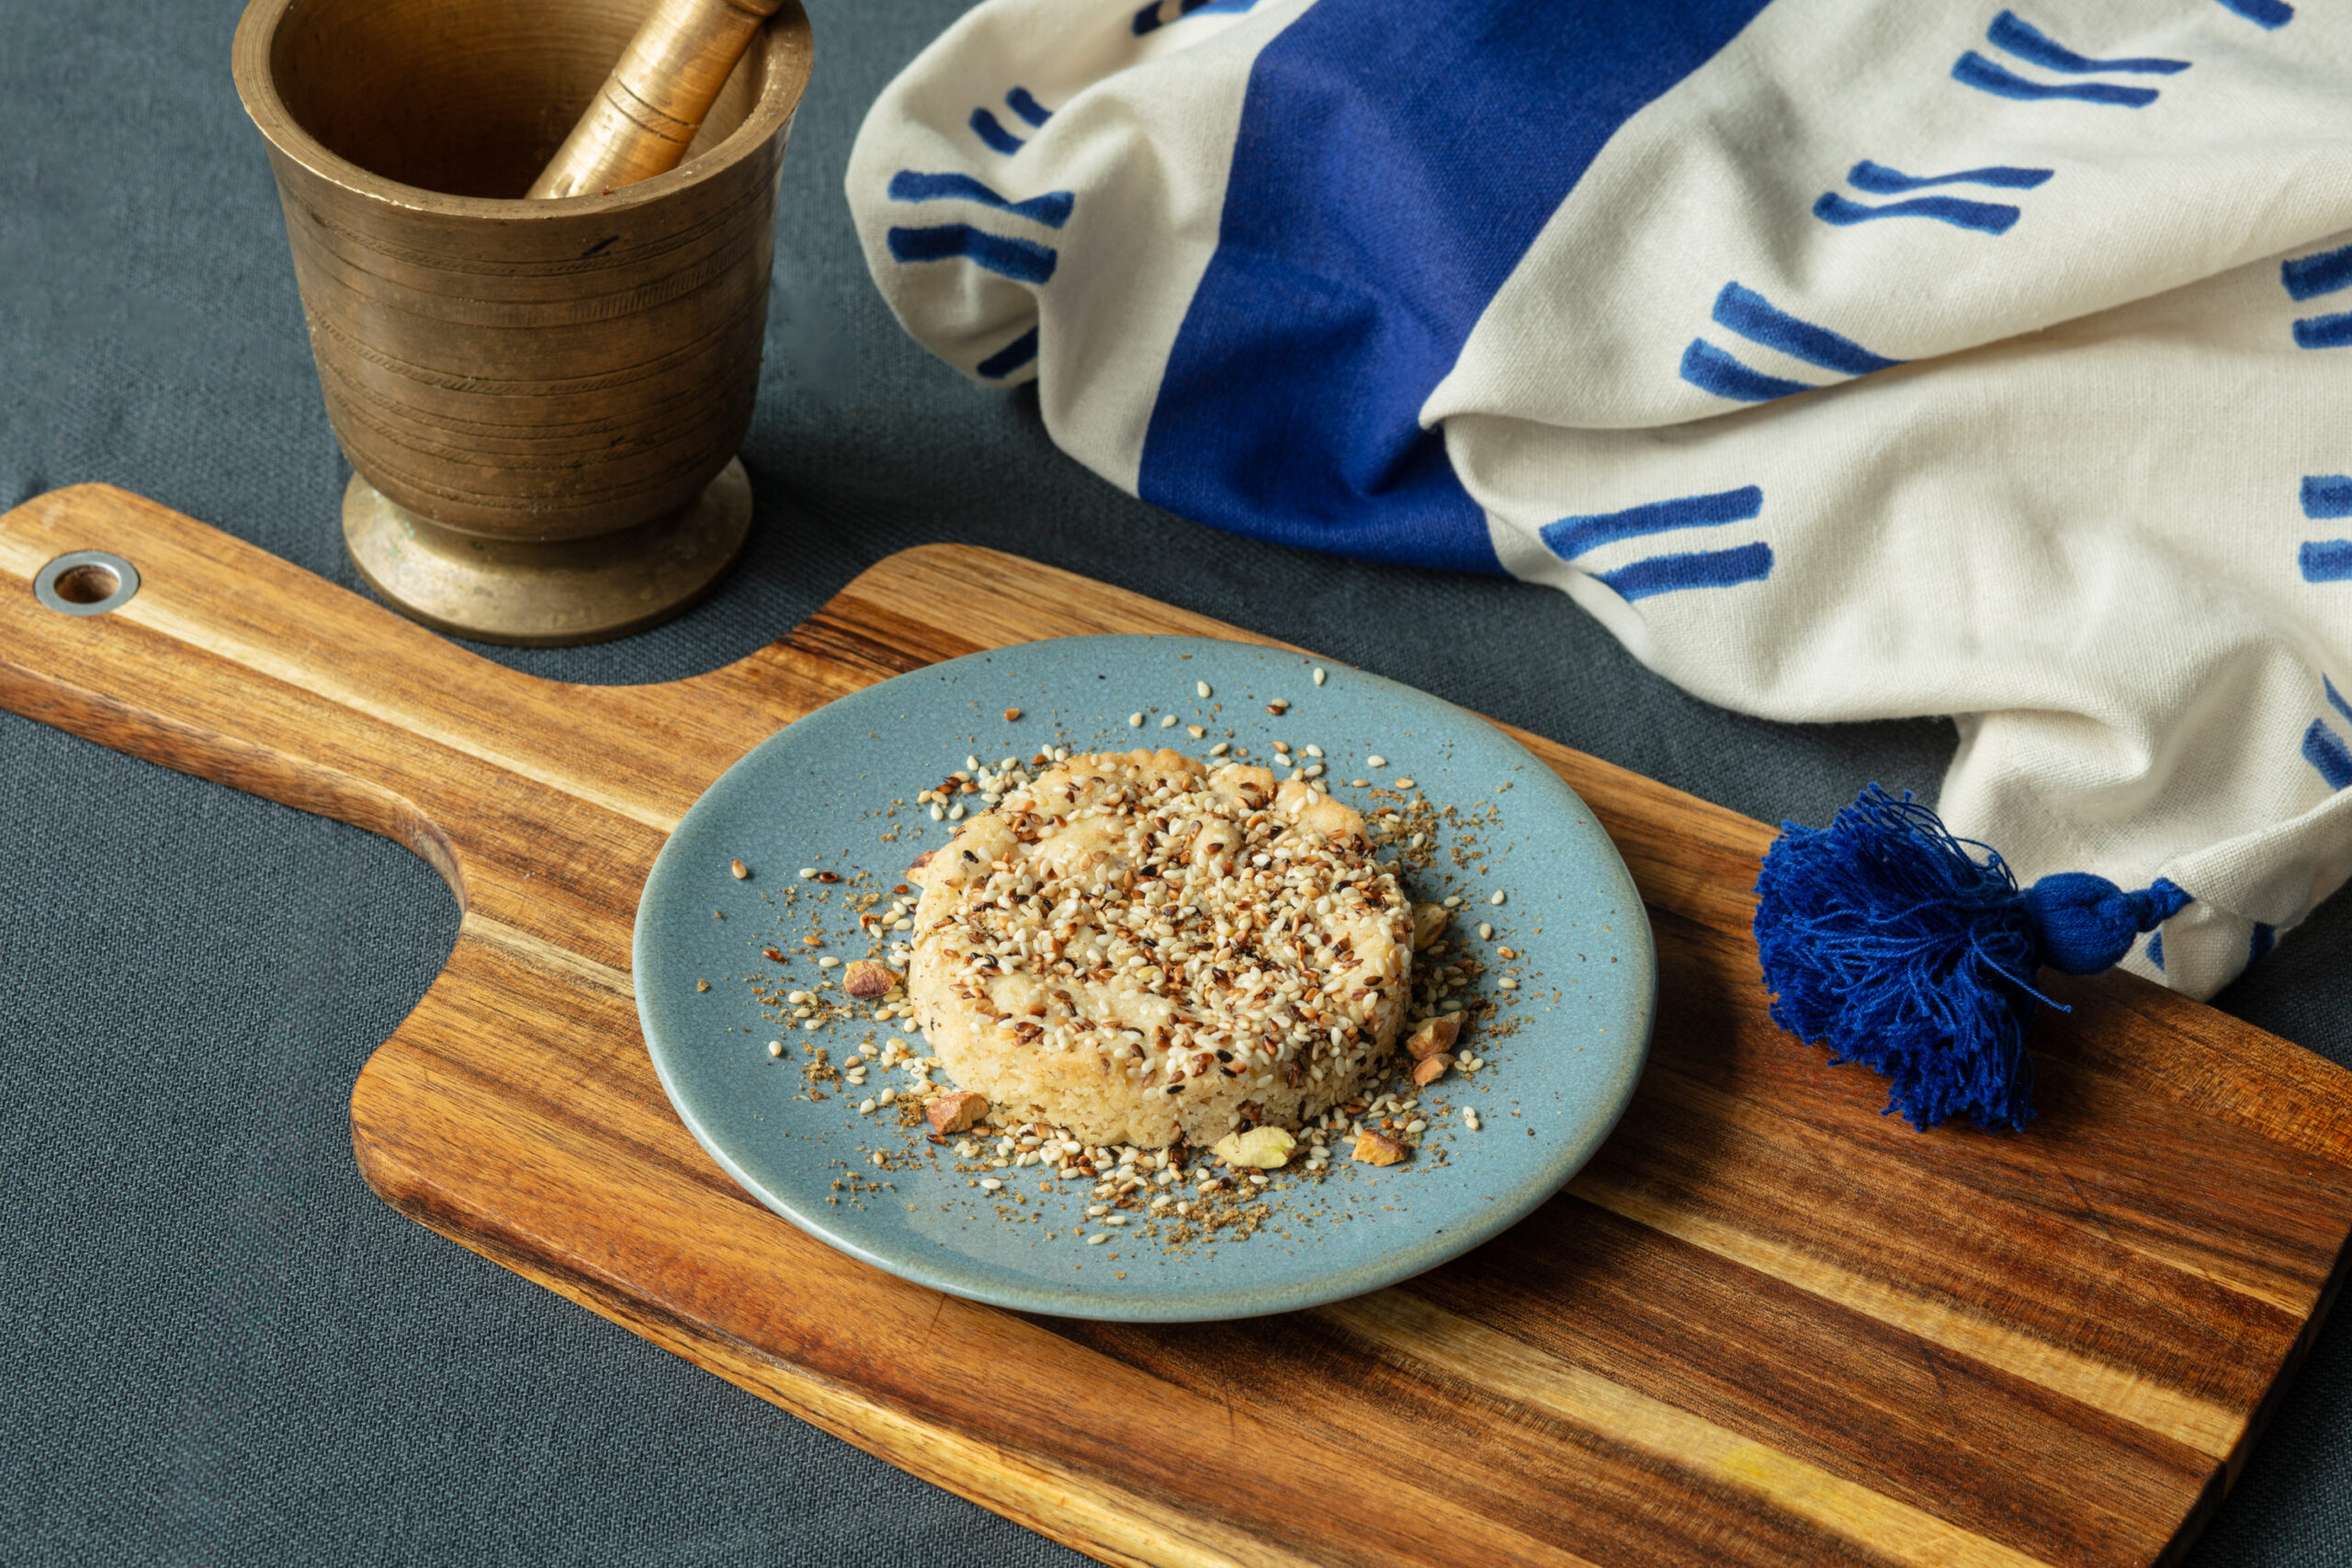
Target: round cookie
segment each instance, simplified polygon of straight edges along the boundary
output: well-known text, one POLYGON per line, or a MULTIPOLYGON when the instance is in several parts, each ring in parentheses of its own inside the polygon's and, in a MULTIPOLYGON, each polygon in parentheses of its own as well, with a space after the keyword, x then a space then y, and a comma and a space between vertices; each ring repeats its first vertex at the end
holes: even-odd
POLYGON ((1075 756, 1011 794, 924 861, 908 991, 933 1052, 959 1087, 982 1092, 1000 1114, 1048 1121, 1092 1145, 1209 1143, 1244 1123, 1292 1125, 1347 1100, 1395 1042, 1409 996, 1412 908, 1390 871, 1374 860, 1361 816, 1313 785, 1238 763, 1216 768, 1165 750, 1075 756))

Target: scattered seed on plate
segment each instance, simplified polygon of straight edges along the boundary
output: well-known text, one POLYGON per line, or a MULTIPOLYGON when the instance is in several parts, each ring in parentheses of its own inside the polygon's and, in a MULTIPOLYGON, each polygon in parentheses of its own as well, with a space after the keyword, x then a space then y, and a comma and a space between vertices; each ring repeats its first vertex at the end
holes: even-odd
POLYGON ((1350 781, 1351 787, 1361 788, 1369 787, 1370 781, 1363 779, 1354 779, 1350 781))
POLYGON ((980 1185, 982 1190, 992 1191, 1001 1190, 1004 1184, 1001 1179, 994 1178, 982 1179, 980 1185))
POLYGON ((1316 667, 1312 672, 1313 684, 1320 686, 1326 682, 1327 672, 1322 667, 1316 667))
POLYGON ((1479 1130, 1481 1125, 1476 1111, 1474 1107, 1464 1106, 1461 1112, 1464 1122, 1470 1130, 1475 1131, 1479 1130))
POLYGON ((857 1108, 858 1113, 862 1115, 871 1114, 876 1107, 876 1100, 870 1098, 862 1101, 857 1108))
POLYGON ((750 874, 744 863, 739 858, 730 862, 730 874, 737 879, 747 879, 750 874))
POLYGON ((1174 728, 1179 722, 1178 716, 1172 713, 1162 716, 1159 728, 1174 728))
POLYGON ((1506 976, 1497 980, 1498 987, 1505 990, 1516 990, 1520 987, 1517 979, 1506 976))
POLYGON ((1386 759, 1383 756, 1374 754, 1366 758, 1367 766, 1375 770, 1384 768, 1387 765, 1386 759))
POLYGON ((1196 691, 1199 697, 1204 700, 1209 699, 1212 695, 1212 688, 1206 681, 1198 681, 1196 684, 1196 691))
POLYGON ((1003 712, 1003 720, 1009 723, 1017 721, 1021 718, 1023 710, 1018 707, 1008 707, 1003 712))
POLYGON ((813 880, 818 874, 816 868, 804 866, 798 870, 797 874, 800 879, 807 880, 813 880))
POLYGON ((944 808, 934 802, 929 808, 930 818, 935 822, 944 820, 945 814, 944 808))
POLYGON ((820 967, 829 969, 838 967, 841 962, 838 957, 828 954, 819 957, 817 962, 820 967))
POLYGON ((1311 758, 1321 759, 1324 755, 1322 749, 1317 745, 1309 743, 1304 747, 1304 753, 1311 758))
POLYGON ((1507 895, 1505 891, 1498 889, 1490 896, 1488 901, 1491 905, 1499 906, 1507 902, 1507 895))
POLYGON ((1209 749, 1209 755, 1220 757, 1227 755, 1231 750, 1230 742, 1221 741, 1209 749))
POLYGON ((781 1056, 784 1049, 781 1041, 771 1040, 767 1047, 767 1055, 773 1058, 781 1056))
POLYGON ((1394 781, 1394 787, 1402 790, 1408 790, 1415 787, 1415 782, 1410 776, 1400 776, 1394 781))
POLYGON ((1477 929, 1481 940, 1491 940, 1494 935, 1494 928, 1490 923, 1481 922, 1477 929))
POLYGON ((1460 908, 1464 900, 1459 896, 1449 896, 1443 901, 1444 907, 1450 908, 1460 908))
POLYGON ((1101 1245, 1108 1240, 1109 1236, 1107 1232, 1102 1232, 1085 1237, 1085 1245, 1091 1246, 1101 1245))
POLYGON ((1141 728, 1145 721, 1145 716, 1140 710, 1130 715, 1127 722, 1133 728, 1141 728))

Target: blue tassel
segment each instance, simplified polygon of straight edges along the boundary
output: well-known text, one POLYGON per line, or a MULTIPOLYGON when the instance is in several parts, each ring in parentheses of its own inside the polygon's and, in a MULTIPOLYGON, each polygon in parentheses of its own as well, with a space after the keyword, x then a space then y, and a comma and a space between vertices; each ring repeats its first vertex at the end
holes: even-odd
POLYGON ((2098 974, 2121 960, 2134 941, 2191 901, 2191 896, 2165 878, 2137 893, 2083 872, 2055 874, 2021 891, 2001 857, 1987 846, 1953 837, 1928 806, 1871 785, 1824 830, 1786 823, 1762 863, 1754 930, 1775 1022, 1800 1038, 1827 1045, 1834 1062, 1860 1061, 1890 1079, 1889 1113, 1899 1111, 1922 1131, 1964 1112, 1980 1127, 2018 1129, 2031 1117, 2032 1072, 2022 1032, 2041 996, 2034 985, 2041 965, 2074 974, 2098 974))

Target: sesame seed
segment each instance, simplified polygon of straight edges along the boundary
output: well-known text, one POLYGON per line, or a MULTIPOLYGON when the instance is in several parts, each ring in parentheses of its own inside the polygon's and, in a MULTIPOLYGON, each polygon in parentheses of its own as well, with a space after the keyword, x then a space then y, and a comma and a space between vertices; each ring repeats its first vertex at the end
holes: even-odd
POLYGON ((1491 905, 1499 906, 1504 904, 1508 900, 1505 891, 1498 889, 1490 897, 1488 901, 1491 905))
POLYGON ((1408 1134, 1417 1134, 1425 1132, 1428 1124, 1425 1120, 1417 1118, 1408 1123, 1405 1130, 1408 1134))
POLYGON ((812 1019, 801 1021, 800 1027, 805 1031, 813 1031, 817 1026, 816 1021, 812 1019))
POLYGON ((801 867, 797 874, 801 880, 812 880, 818 875, 817 868, 811 867, 801 867))
POLYGON ((1312 679, 1315 685, 1320 686, 1326 683, 1327 672, 1322 667, 1316 667, 1312 672, 1312 679))
POLYGON ((1196 682, 1197 696, 1204 701, 1212 696, 1212 689, 1209 683, 1204 681, 1200 681, 1196 682))
POLYGON ((944 808, 939 805, 935 803, 929 807, 929 817, 935 822, 944 820, 945 814, 944 808))
POLYGON ((871 1114, 876 1108, 876 1100, 870 1098, 861 1102, 857 1108, 858 1113, 862 1115, 871 1114))
POLYGON ((1415 781, 1409 776, 1397 777, 1394 782, 1394 787, 1402 790, 1408 790, 1415 787, 1415 781))
POLYGON ((1319 745, 1308 744, 1304 747, 1304 753, 1311 758, 1320 759, 1325 755, 1319 745))
POLYGON ((1204 738, 1206 731, 1204 727, 1199 726, 1186 726, 1187 732, 1193 739, 1197 739, 1204 738))
POLYGON ((1506 976, 1497 980, 1498 987, 1505 990, 1515 990, 1519 988, 1519 981, 1513 978, 1506 976))
POLYGON ((1097 1246, 1106 1242, 1109 1238, 1108 1232, 1093 1234, 1085 1238, 1085 1245, 1091 1246, 1097 1246))
POLYGON ((1230 742, 1222 741, 1210 748, 1209 755, 1220 757, 1227 755, 1231 750, 1230 742))
POLYGON ((1175 727, 1179 722, 1178 716, 1173 714, 1163 716, 1159 728, 1168 728, 1175 727))
POLYGON ((829 969, 838 967, 841 962, 839 958, 829 954, 819 957, 817 962, 820 967, 829 969))
POLYGON ((982 1179, 980 1183, 982 1190, 991 1191, 1000 1190, 1003 1186, 1002 1180, 995 1178, 988 1178, 982 1179))
POLYGON ((870 1156, 870 1163, 875 1166, 879 1167, 886 1165, 886 1156, 877 1150, 870 1156))
POLYGON ((805 991, 796 990, 787 993, 787 1001, 793 1004, 807 1004, 813 1000, 811 994, 805 991))
POLYGON ((1481 922, 1477 928, 1479 936, 1483 940, 1491 940, 1494 935, 1494 928, 1490 923, 1481 922))
POLYGON ((733 877, 740 880, 748 878, 750 873, 742 861, 737 859, 730 862, 730 873, 733 877))
POLYGON ((1450 908, 1460 908, 1464 900, 1459 896, 1449 896, 1443 901, 1443 907, 1450 908))
POLYGON ((1127 723, 1133 728, 1141 728, 1145 721, 1145 716, 1140 710, 1130 715, 1127 723))
POLYGON ((960 803, 949 808, 946 814, 948 820, 961 820, 967 814, 966 807, 960 803))
POLYGON ((772 1040, 767 1045, 767 1054, 771 1058, 781 1057, 784 1049, 781 1041, 772 1040))
POLYGON ((1375 754, 1366 757, 1367 766, 1375 770, 1384 768, 1387 765, 1386 759, 1383 756, 1375 754))
POLYGON ((1349 780, 1351 787, 1361 788, 1369 787, 1370 781, 1363 779, 1349 780))
POLYGON ((1006 708, 1003 712, 1003 720, 1009 723, 1017 721, 1022 717, 1023 710, 1017 706, 1006 708))

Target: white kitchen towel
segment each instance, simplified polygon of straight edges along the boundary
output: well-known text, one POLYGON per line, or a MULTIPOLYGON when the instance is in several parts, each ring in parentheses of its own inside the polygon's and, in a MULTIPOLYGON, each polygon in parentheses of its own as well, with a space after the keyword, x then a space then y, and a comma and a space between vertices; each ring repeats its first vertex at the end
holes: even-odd
POLYGON ((874 105, 850 162, 846 189, 876 280, 908 330, 949 363, 989 382, 1034 380, 1054 440, 1098 474, 1186 518, 1317 549, 1544 581, 1567 592, 1655 671, 1724 706, 1789 721, 1955 715, 1962 739, 1939 804, 1954 830, 1996 845, 2023 877, 2083 869, 2133 888, 2165 876, 2196 896, 2126 962, 2199 997, 2226 983, 2352 872, 2352 6, 2327 0, 2020 0, 2019 8, 1763 0, 985 0, 920 56, 874 105))

